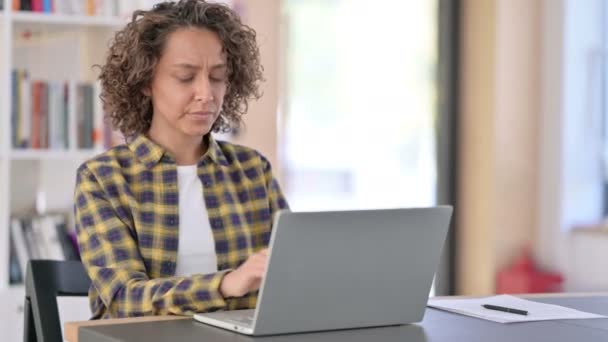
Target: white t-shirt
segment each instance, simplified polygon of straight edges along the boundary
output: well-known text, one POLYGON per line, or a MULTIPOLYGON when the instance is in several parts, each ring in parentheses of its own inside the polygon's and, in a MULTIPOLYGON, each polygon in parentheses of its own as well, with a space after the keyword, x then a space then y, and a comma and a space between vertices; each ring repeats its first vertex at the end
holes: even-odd
POLYGON ((215 250, 215 245, 206 207, 203 196, 203 186, 197 174, 197 165, 189 165, 187 166, 177 166, 179 194, 179 241, 175 276, 189 276, 193 274, 207 274, 217 272, 217 256, 215 250))

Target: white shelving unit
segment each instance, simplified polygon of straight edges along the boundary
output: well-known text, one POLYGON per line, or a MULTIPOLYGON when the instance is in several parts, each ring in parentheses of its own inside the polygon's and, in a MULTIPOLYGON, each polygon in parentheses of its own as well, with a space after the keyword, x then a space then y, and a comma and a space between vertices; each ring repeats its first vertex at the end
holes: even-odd
POLYGON ((56 25, 62 27, 70 26, 73 27, 87 27, 96 26, 110 28, 120 27, 125 24, 124 20, 119 18, 107 17, 75 16, 77 15, 49 14, 26 12, 14 12, 10 14, 12 23, 24 23, 36 25, 56 25))
MULTIPOLYGON (((60 210, 66 212, 71 212, 76 167, 83 161, 102 151, 92 149, 78 149, 73 142, 68 149, 13 149, 11 137, 11 91, 11 71, 17 68, 26 69, 32 78, 54 81, 77 81, 94 83, 97 71, 90 66, 103 63, 108 41, 114 32, 125 24, 126 20, 115 17, 96 17, 11 11, 12 0, 0 0, 4 6, 0 13, 0 239, 0 296, 3 307, 0 311, 1 330, 8 332, 8 341, 22 340, 23 319, 22 308, 24 289, 23 284, 9 285, 9 228, 12 215, 29 211, 42 201, 48 211, 60 210)), ((75 129, 71 128, 69 135, 69 141, 76 141, 75 129)))
MULTIPOLYGON (((0 0, 4 6, 0 13, 0 304, 0 329, 3 341, 23 341, 23 310, 24 288, 22 284, 9 285, 9 225, 11 216, 33 208, 42 199, 47 211, 72 211, 75 176, 77 166, 87 159, 101 152, 101 150, 85 150, 75 147, 76 134, 75 125, 71 123, 69 148, 62 150, 24 149, 13 148, 11 136, 11 69, 27 69, 31 79, 40 79, 52 81, 66 81, 70 80, 92 82, 97 79, 97 70, 90 67, 96 64, 102 64, 109 41, 115 31, 126 24, 129 16, 124 14, 136 8, 149 8, 160 0, 111 0, 122 6, 120 17, 96 17, 11 11, 12 0, 0 0)), ((271 0, 273 12, 257 12, 259 22, 268 34, 274 32, 275 26, 267 24, 277 17, 279 0, 271 0)), ((247 136, 237 142, 257 147, 271 145, 269 149, 260 148, 263 152, 274 151, 275 145, 266 143, 269 135, 265 134, 263 139, 247 136)), ((272 115, 272 108, 276 108, 276 99, 267 95, 261 104, 268 103, 267 108, 257 104, 252 105, 250 112, 260 111, 259 115, 272 115)), ((232 0, 215 0, 231 5, 232 0)), ((274 57, 274 49, 268 53, 274 57)), ((275 63, 270 63, 270 70, 275 63)))
POLYGON ((29 149, 25 150, 13 149, 9 151, 8 158, 13 161, 22 160, 61 160, 84 159, 88 158, 96 152, 100 152, 102 151, 94 150, 81 149, 71 150, 35 150, 29 149))

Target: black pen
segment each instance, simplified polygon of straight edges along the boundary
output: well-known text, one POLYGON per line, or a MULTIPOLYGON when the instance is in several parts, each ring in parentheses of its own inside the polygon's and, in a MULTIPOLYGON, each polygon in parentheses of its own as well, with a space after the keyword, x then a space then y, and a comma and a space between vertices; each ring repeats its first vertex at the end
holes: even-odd
POLYGON ((517 309, 500 306, 492 305, 488 304, 484 304, 483 307, 487 309, 501 311, 516 314, 523 315, 527 315, 528 311, 517 309))

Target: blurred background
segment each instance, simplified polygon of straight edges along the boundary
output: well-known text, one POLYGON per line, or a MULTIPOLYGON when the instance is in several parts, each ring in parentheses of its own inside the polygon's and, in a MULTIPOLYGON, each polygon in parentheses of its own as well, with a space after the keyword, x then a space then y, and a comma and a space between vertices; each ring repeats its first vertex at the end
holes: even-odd
MULTIPOLYGON (((455 205, 456 211, 432 294, 445 295, 506 293, 608 291, 608 230, 603 222, 608 210, 608 54, 608 0, 233 0, 224 2, 240 13, 244 22, 257 31, 265 71, 264 96, 251 105, 242 129, 220 137, 258 149, 268 157, 294 211, 455 205)), ((21 338, 15 327, 20 325, 24 264, 31 258, 78 259, 73 243, 72 198, 76 166, 122 140, 104 124, 93 65, 102 63, 112 33, 125 24, 134 9, 152 7, 156 0, 0 0, 0 273, 0 290, 2 326, 21 338)))

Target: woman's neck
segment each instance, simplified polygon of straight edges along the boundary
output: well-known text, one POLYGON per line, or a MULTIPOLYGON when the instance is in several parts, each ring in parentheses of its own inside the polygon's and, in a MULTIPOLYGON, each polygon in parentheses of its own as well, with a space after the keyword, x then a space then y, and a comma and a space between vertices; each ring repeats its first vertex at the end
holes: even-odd
POLYGON ((177 165, 193 165, 198 163, 199 159, 203 156, 207 149, 205 139, 203 138, 195 141, 195 143, 190 142, 174 143, 169 146, 163 146, 174 158, 177 165))

